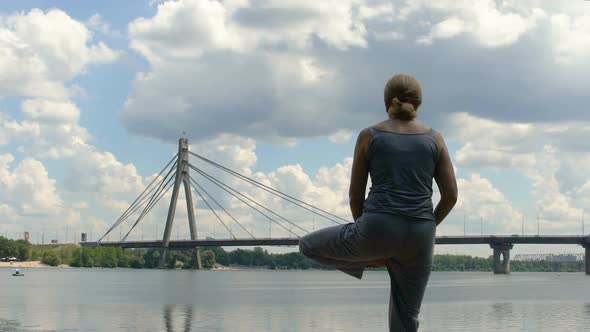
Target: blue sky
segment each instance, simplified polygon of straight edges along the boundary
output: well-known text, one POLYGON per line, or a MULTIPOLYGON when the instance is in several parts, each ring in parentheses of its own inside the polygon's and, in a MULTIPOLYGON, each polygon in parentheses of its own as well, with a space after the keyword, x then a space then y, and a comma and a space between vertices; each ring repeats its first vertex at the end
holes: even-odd
MULTIPOLYGON (((79 2, 3 1, 0 5, 0 68, 8 76, 0 86, 0 193, 0 226, 16 236, 24 231, 64 233, 64 229, 101 233, 111 224, 176 150, 177 138, 186 130, 192 149, 307 200, 313 200, 332 212, 348 217, 347 190, 350 163, 356 132, 384 118, 381 93, 386 79, 399 71, 413 74, 422 82, 425 98, 419 118, 441 132, 447 140, 459 178, 460 202, 438 234, 462 234, 464 215, 469 221, 468 231, 478 233, 480 217, 485 219, 485 231, 495 234, 518 234, 523 216, 532 233, 539 214, 545 234, 578 234, 582 214, 590 205, 590 180, 583 170, 590 166, 590 126, 585 104, 590 78, 590 5, 582 1, 559 4, 540 0, 514 1, 369 1, 299 2, 186 0, 182 1, 124 1, 79 2)), ((203 220, 202 234, 213 233, 214 222, 200 201, 196 203, 203 220)), ((145 223, 153 231, 167 208, 161 205, 145 223)), ((260 233, 266 232, 247 211, 239 208, 235 211, 260 233)), ((282 205, 285 214, 298 214, 282 205)), ((310 217, 300 216, 306 224, 310 217)))

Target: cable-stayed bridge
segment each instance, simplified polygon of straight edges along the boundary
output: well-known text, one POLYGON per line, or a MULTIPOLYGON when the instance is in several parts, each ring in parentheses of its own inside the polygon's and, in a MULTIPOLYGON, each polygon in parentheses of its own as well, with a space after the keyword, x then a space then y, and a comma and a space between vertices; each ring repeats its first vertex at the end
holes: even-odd
MULTIPOLYGON (((189 161, 190 156, 237 180, 254 187, 262 192, 310 213, 319 218, 334 224, 342 224, 350 221, 267 185, 250 177, 235 171, 189 150, 187 138, 180 138, 178 152, 164 167, 145 189, 104 234, 95 242, 80 242, 84 246, 114 246, 126 248, 161 248, 159 267, 164 267, 168 249, 193 249, 199 269, 201 265, 199 248, 210 246, 291 246, 298 245, 299 238, 310 231, 299 224, 270 208, 254 198, 242 192, 189 161), (275 238, 258 238, 250 231, 203 186, 203 182, 207 182, 220 192, 227 194, 257 215, 289 233, 289 237, 275 238), (132 232, 156 205, 171 189, 172 191, 162 240, 139 241, 135 240, 127 240, 132 232), (228 238, 224 239, 198 239, 193 202, 193 192, 198 196, 227 232, 228 238), (184 190, 190 234, 190 240, 170 240, 181 185, 184 190), (128 220, 132 220, 132 216, 136 219, 120 241, 102 241, 111 233, 128 220), (231 225, 235 225, 248 237, 238 238, 231 225), (191 171, 198 176, 199 181, 191 175, 191 171)), ((441 236, 436 238, 436 243, 441 245, 474 244, 487 244, 493 249, 494 261, 494 273, 503 274, 510 273, 510 251, 514 244, 565 244, 580 245, 585 248, 585 256, 586 274, 590 275, 590 236, 485 236, 441 236)))
POLYGON ((310 231, 297 223, 263 204, 258 200, 244 193, 216 177, 202 167, 197 166, 189 161, 189 155, 220 172, 257 189, 268 195, 306 211, 333 224, 342 224, 350 221, 317 207, 217 163, 205 157, 189 151, 188 140, 181 137, 178 152, 160 171, 157 175, 106 232, 95 242, 80 242, 84 246, 119 246, 125 248, 162 248, 159 265, 164 266, 168 248, 194 248, 198 266, 200 267, 200 258, 199 247, 212 246, 297 245, 298 239, 310 231), (257 238, 205 187, 204 181, 221 193, 228 195, 260 217, 288 233, 289 238, 257 238), (128 241, 129 236, 170 190, 172 191, 162 240, 152 241, 128 241), (227 231, 228 240, 198 240, 193 203, 193 193, 205 205, 223 228, 227 231), (171 234, 181 185, 184 189, 190 234, 190 241, 170 241, 171 234), (133 217, 135 221, 118 242, 102 241, 117 228, 121 227, 133 217), (247 234, 247 238, 238 238, 232 226, 237 226, 241 233, 247 234))

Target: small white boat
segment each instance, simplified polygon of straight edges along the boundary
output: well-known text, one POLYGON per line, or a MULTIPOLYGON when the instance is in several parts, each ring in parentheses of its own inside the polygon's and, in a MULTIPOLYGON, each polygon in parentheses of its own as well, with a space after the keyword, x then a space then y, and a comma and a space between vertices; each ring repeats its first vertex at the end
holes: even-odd
POLYGON ((24 273, 21 273, 17 268, 16 271, 11 275, 14 276, 24 276, 24 273))

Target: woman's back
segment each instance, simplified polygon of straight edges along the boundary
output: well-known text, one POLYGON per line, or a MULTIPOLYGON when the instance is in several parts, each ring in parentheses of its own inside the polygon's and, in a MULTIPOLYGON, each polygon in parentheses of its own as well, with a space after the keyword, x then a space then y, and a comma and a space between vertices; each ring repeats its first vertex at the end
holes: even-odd
POLYGON ((369 194, 364 203, 364 212, 384 212, 422 219, 434 220, 432 200, 432 183, 436 167, 440 154, 434 130, 430 129, 426 132, 416 133, 400 133, 376 127, 370 127, 371 139, 367 153, 367 160, 372 186, 369 194))

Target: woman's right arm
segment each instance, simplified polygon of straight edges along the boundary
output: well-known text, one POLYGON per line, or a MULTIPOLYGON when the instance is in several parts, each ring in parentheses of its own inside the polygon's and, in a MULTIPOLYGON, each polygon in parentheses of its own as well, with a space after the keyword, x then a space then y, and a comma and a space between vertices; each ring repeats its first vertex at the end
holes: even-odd
POLYGON ((441 196, 441 198, 434 211, 437 225, 440 224, 453 208, 457 200, 458 196, 457 182, 456 181, 454 170, 448 150, 444 141, 441 135, 437 132, 436 138, 440 153, 439 160, 437 164, 434 177, 439 189, 441 196))
POLYGON ((349 192, 350 207, 354 222, 362 215, 363 205, 365 198, 369 170, 368 166, 367 157, 368 150, 371 140, 371 134, 370 129, 366 128, 360 132, 355 148, 351 173, 351 178, 349 192))

